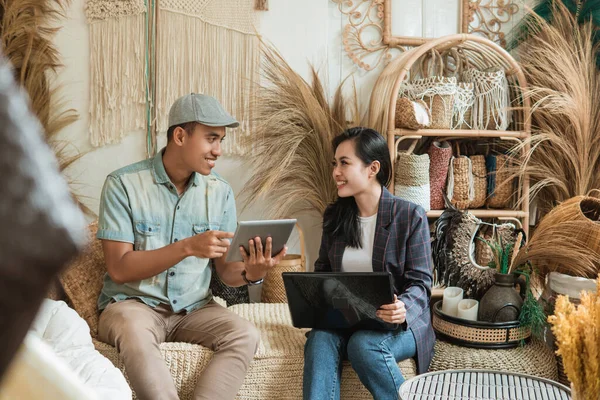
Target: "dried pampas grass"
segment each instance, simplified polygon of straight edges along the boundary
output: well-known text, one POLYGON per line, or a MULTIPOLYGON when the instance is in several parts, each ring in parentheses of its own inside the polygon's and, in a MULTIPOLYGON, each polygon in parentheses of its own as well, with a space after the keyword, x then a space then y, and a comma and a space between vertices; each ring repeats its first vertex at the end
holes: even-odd
MULTIPOLYGON (((70 155, 65 149, 67 144, 55 138, 58 133, 78 119, 76 110, 66 108, 64 102, 56 100, 61 88, 50 83, 50 75, 55 73, 61 65, 59 53, 52 41, 55 34, 60 28, 52 26, 65 17, 65 10, 70 4, 70 0, 0 0, 0 40, 3 53, 13 66, 15 78, 29 95, 31 109, 42 125, 46 140, 54 152, 62 172, 80 158, 83 154, 70 155)), ((82 203, 72 187, 71 194, 82 210, 89 215, 94 213, 82 203)))
POLYGON ((584 195, 592 189, 600 188, 600 100, 600 75, 596 65, 597 48, 593 41, 596 32, 591 22, 580 25, 561 2, 553 2, 551 24, 535 14, 530 18, 528 28, 531 34, 520 46, 518 51, 522 66, 530 87, 525 94, 532 99, 532 135, 530 140, 515 150, 519 153, 528 143, 532 148, 521 161, 519 174, 527 173, 532 181, 531 198, 535 198, 544 213, 550 210, 558 203, 578 195, 584 195))
POLYGON ((562 358, 565 371, 572 384, 574 392, 574 399, 581 400, 599 400, 600 392, 600 275, 597 280, 597 294, 586 292, 582 293, 581 302, 577 307, 570 302, 568 296, 561 295, 557 297, 554 315, 550 316, 547 320, 553 325, 552 330, 556 338, 558 348, 557 352, 562 358))
POLYGON ((253 153, 247 161, 253 173, 241 193, 246 206, 255 202, 266 202, 272 218, 282 218, 306 211, 317 212, 322 215, 325 208, 336 199, 336 187, 331 174, 331 163, 334 157, 331 144, 333 138, 347 128, 358 124, 356 96, 350 108, 342 93, 343 82, 337 90, 332 105, 328 101, 328 95, 315 69, 311 67, 312 79, 311 85, 291 68, 278 51, 262 41, 261 45, 262 67, 262 79, 253 108, 253 113, 256 119, 254 133, 246 139, 253 153), (352 115, 348 118, 348 110, 352 115))

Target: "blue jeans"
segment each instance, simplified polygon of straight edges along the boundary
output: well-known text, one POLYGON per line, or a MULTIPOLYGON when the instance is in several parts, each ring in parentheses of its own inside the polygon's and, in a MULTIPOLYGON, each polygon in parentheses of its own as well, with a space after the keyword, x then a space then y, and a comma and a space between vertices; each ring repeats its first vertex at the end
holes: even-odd
POLYGON ((347 357, 361 381, 370 392, 375 400, 397 400, 400 385, 405 381, 396 362, 412 357, 416 354, 416 341, 411 331, 399 329, 395 331, 379 331, 363 330, 350 333, 339 331, 313 330, 309 333, 304 352, 305 358, 303 384, 303 399, 308 400, 335 400, 340 399, 340 384, 342 368, 342 361, 347 357))

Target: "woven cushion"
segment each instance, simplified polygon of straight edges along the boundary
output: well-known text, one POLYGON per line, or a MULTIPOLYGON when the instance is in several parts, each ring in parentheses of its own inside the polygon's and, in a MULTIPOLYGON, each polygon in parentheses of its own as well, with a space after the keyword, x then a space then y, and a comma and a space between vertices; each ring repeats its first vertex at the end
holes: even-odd
MULTIPOLYGON (((252 303, 235 305, 228 308, 251 322, 261 330, 261 343, 236 399, 302 399, 303 355, 306 330, 293 328, 287 304, 252 303)), ((193 392, 197 377, 206 366, 212 357, 213 351, 201 346, 183 343, 162 343, 160 348, 177 387, 181 400, 192 399, 193 392)), ((362 384, 348 362, 345 362, 342 377, 341 398, 353 400, 373 398, 362 384)), ((124 366, 115 348, 103 343, 95 342, 96 348, 124 372, 124 366)), ((398 363, 404 377, 409 378, 416 375, 416 364, 412 358, 398 363)))
POLYGON ((475 349, 454 345, 438 339, 435 345, 435 355, 428 371, 437 371, 453 369, 482 369, 486 370, 516 372, 554 380, 558 380, 557 364, 553 351, 541 341, 533 340, 522 346, 510 349, 475 349))
POLYGON ((97 306, 97 302, 103 285, 103 277, 106 271, 103 251, 101 241, 95 238, 97 230, 97 222, 93 222, 88 226, 89 234, 89 240, 88 245, 84 251, 66 268, 61 277, 61 283, 68 301, 81 317, 88 323, 92 337, 97 337, 99 315, 97 306))

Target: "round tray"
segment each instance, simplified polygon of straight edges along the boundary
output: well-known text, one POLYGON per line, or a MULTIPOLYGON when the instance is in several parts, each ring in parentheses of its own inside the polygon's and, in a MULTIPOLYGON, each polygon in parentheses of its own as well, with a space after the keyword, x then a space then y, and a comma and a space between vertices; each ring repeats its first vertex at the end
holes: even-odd
POLYGON ((454 344, 468 347, 493 349, 517 347, 521 341, 527 339, 532 335, 529 327, 522 327, 518 321, 502 322, 494 323, 478 321, 471 321, 447 315, 441 312, 442 303, 441 299, 434 304, 433 311, 433 327, 436 332, 438 337, 454 344))

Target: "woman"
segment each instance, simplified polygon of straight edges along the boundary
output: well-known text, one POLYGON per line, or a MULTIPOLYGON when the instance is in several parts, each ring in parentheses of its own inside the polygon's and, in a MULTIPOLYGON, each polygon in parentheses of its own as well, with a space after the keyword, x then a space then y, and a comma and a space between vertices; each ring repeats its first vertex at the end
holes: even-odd
POLYGON ((322 243, 315 267, 315 272, 353 272, 390 271, 393 277, 395 290, 395 302, 381 307, 377 316, 387 322, 401 325, 396 331, 381 331, 361 330, 352 332, 340 331, 311 330, 306 341, 303 391, 305 400, 339 399, 342 360, 347 357, 360 379, 376 400, 398 399, 398 391, 404 379, 397 365, 398 361, 413 357, 417 360, 418 373, 426 372, 432 359, 435 336, 431 325, 429 305, 433 269, 431 257, 429 230, 425 212, 420 206, 400 199, 390 194, 386 187, 392 178, 390 157, 386 140, 374 130, 365 128, 351 128, 333 139, 335 157, 333 164, 333 177, 337 185, 339 199, 328 207, 324 214, 322 243))

